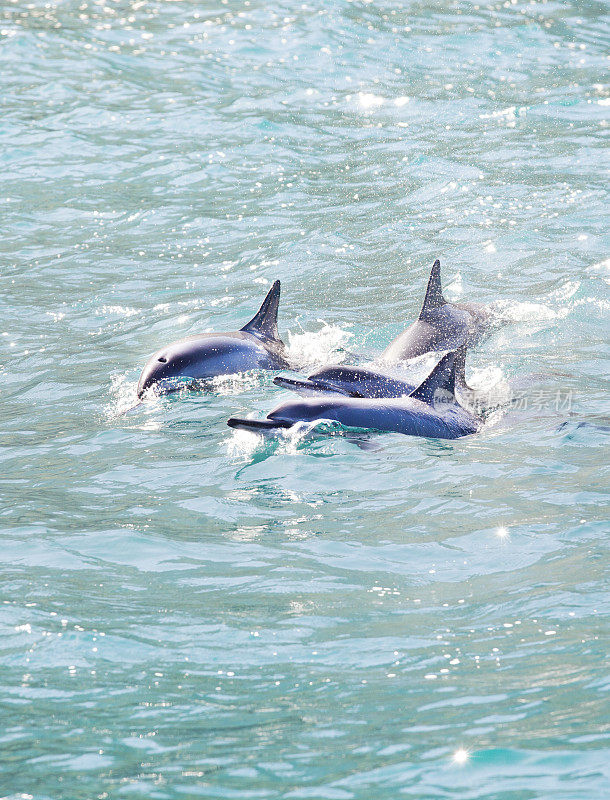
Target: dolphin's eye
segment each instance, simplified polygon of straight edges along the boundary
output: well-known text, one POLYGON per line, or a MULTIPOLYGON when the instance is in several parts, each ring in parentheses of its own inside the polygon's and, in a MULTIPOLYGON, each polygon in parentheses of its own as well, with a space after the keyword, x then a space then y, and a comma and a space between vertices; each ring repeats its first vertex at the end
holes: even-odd
POLYGON ((165 363, 167 362, 167 358, 163 357, 158 358, 158 360, 161 363, 165 363))

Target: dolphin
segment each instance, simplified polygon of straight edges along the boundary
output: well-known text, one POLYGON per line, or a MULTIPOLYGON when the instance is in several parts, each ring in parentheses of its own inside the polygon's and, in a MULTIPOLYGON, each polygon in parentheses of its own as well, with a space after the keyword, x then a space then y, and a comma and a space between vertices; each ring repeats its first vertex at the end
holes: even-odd
MULTIPOLYGON (((329 365, 311 375, 305 380, 279 376, 273 379, 276 385, 295 391, 304 396, 332 392, 354 397, 372 398, 408 396, 416 387, 413 383, 391 374, 383 369, 384 363, 396 364, 430 352, 454 350, 462 345, 474 344, 483 333, 491 314, 485 307, 475 304, 450 304, 443 297, 440 273, 440 261, 436 260, 432 268, 423 305, 418 319, 389 345, 379 359, 379 368, 329 365)), ((465 353, 460 350, 456 358, 457 389, 461 399, 472 400, 472 390, 467 386, 465 378, 465 353)))
POLYGON ((481 304, 463 303, 450 303, 443 297, 440 269, 440 259, 433 264, 424 301, 418 319, 394 339, 381 355, 381 361, 392 362, 408 360, 432 351, 448 351, 457 349, 462 345, 473 345, 479 340, 489 325, 491 317, 491 311, 481 304))
POLYGON ((408 396, 417 387, 413 384, 392 376, 364 367, 357 367, 342 365, 329 365, 309 376, 306 380, 289 378, 284 376, 276 376, 272 382, 280 387, 294 391, 303 396, 333 393, 353 397, 367 398, 396 397, 408 396))
MULTIPOLYGON (((416 385, 400 378, 365 367, 355 367, 343 365, 330 365, 314 373, 304 380, 278 376, 273 379, 274 384, 283 388, 294 391, 302 396, 314 396, 322 394, 338 394, 351 397, 370 398, 396 398, 409 396, 416 389, 416 385)), ((465 363, 466 347, 464 346, 455 351, 455 391, 461 402, 471 405, 478 401, 478 393, 467 385, 465 373, 465 363)))
POLYGON ((255 316, 241 330, 224 333, 207 333, 190 337, 167 345, 153 355, 144 368, 140 377, 137 389, 137 397, 141 399, 150 388, 159 393, 164 393, 216 377, 255 369, 276 370, 289 368, 284 344, 280 338, 277 325, 277 318, 280 294, 280 281, 276 280, 272 286, 255 316))
POLYGON ((227 423, 230 427, 262 432, 292 427, 297 421, 314 422, 320 420, 335 421, 346 427, 357 428, 366 428, 429 438, 454 439, 475 433, 482 425, 482 420, 460 405, 455 395, 456 381, 456 350, 445 354, 425 380, 406 397, 371 398, 326 396, 284 403, 269 413, 265 420, 230 418, 227 423))

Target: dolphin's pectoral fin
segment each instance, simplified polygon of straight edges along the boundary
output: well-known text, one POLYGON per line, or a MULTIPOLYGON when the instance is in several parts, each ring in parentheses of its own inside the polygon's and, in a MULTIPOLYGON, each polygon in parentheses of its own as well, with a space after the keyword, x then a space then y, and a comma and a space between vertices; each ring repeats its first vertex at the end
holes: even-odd
POLYGON ((465 355, 465 345, 446 354, 427 377, 408 397, 416 399, 428 404, 432 404, 442 398, 444 402, 457 402, 455 397, 456 375, 456 367, 465 355))
POLYGON ((426 313, 448 303, 443 295, 440 270, 440 260, 436 259, 434 263, 431 271, 424 301, 419 317, 419 319, 425 319, 426 313))
POLYGON ((276 280, 264 300, 258 312, 246 325, 241 328, 242 331, 277 341, 281 342, 277 325, 277 320, 280 295, 280 281, 276 280))

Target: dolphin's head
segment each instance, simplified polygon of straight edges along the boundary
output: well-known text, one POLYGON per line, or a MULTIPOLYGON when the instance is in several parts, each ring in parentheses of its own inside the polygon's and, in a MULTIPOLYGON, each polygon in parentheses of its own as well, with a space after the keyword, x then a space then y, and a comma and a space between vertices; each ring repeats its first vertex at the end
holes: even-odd
POLYGON ((326 402, 313 398, 301 400, 289 401, 282 404, 269 413, 265 420, 259 420, 239 418, 231 418, 226 422, 230 427, 259 432, 273 432, 283 428, 289 428, 299 422, 310 422, 325 418, 325 413, 331 418, 333 409, 335 409, 339 400, 326 402))
POLYGON ((189 374, 191 362, 190 354, 187 348, 180 348, 175 345, 170 345, 152 356, 145 366, 140 377, 137 389, 137 397, 142 398, 150 389, 159 394, 164 394, 177 389, 186 378, 192 380, 193 376, 189 374))
POLYGON ((138 383, 137 394, 140 399, 151 388, 156 394, 165 394, 192 384, 196 381, 206 381, 214 377, 251 368, 251 355, 244 349, 248 347, 238 336, 229 334, 209 334, 201 337, 195 337, 173 343, 154 354, 145 366, 138 383))
POLYGON ((366 395, 366 390, 363 396, 363 390, 371 379, 371 374, 369 371, 349 366, 333 365, 322 369, 308 377, 308 381, 312 383, 319 391, 329 391, 353 397, 361 397, 366 395))
POLYGON ((308 422, 318 420, 325 417, 325 413, 331 412, 341 400, 331 400, 324 402, 318 399, 310 399, 296 400, 283 403, 267 415, 267 420, 277 424, 279 428, 294 424, 298 422, 308 422))

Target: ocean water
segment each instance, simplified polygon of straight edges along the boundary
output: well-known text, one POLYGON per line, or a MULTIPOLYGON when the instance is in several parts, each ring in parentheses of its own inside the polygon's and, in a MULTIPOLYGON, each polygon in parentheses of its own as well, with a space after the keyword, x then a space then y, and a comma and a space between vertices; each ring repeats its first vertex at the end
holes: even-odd
POLYGON ((2 233, 0 240, 0 798, 32 800, 226 798, 357 800, 409 798, 595 800, 610 797, 608 513, 608 222, 609 8, 607 2, 436 2, 69 0, 0 3, 0 134, 2 233), (282 279, 281 332, 305 371, 333 360, 374 357, 418 312, 430 265, 440 257, 448 297, 497 304, 505 323, 468 355, 469 380, 516 397, 500 404, 480 434, 453 443, 319 429, 269 441, 226 427, 230 415, 263 415, 288 395, 272 384, 272 375, 248 374, 220 381, 213 391, 158 399, 128 412, 142 365, 163 344, 200 331, 236 329, 250 319, 273 279, 282 279))

